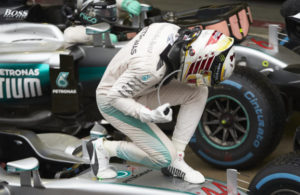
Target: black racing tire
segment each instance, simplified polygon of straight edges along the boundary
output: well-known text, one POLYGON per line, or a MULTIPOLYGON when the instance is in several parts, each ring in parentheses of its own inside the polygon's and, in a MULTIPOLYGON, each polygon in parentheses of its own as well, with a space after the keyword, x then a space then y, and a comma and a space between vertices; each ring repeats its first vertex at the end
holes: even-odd
POLYGON ((297 46, 292 49, 295 53, 300 54, 300 46, 299 45, 297 46))
POLYGON ((281 156, 277 158, 268 164, 260 170, 251 182, 249 186, 249 195, 299 195, 300 193, 300 152, 292 152, 294 153, 289 153, 281 156))
POLYGON ((249 168, 264 159, 267 155, 273 151, 278 144, 282 136, 285 122, 285 107, 279 91, 276 86, 272 85, 268 78, 256 71, 247 67, 236 67, 233 75, 221 84, 215 87, 210 89, 207 103, 200 122, 196 131, 190 142, 190 146, 196 154, 209 163, 221 168, 233 168, 244 169, 249 168))

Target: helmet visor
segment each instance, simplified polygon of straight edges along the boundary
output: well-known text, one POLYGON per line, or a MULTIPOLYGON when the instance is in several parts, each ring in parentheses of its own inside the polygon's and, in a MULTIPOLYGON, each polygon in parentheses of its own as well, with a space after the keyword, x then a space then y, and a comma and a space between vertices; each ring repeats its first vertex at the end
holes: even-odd
POLYGON ((116 4, 111 4, 113 5, 94 5, 94 11, 97 17, 100 21, 103 20, 109 22, 115 22, 117 19, 117 8, 116 4))

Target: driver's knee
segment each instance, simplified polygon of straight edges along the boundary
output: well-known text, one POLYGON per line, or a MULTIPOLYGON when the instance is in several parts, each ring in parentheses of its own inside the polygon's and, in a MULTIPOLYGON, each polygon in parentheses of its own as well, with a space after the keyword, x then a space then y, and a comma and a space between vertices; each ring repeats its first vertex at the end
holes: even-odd
POLYGON ((175 150, 170 150, 166 149, 162 151, 160 151, 160 154, 152 155, 151 158, 153 162, 155 168, 162 168, 167 167, 172 163, 175 158, 175 150))

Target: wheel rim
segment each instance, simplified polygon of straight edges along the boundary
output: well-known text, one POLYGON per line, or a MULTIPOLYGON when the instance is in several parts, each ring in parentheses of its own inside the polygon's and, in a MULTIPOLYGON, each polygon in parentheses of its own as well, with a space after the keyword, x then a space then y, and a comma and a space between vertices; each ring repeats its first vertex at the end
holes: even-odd
POLYGON ((244 142, 248 135, 250 127, 250 125, 248 113, 242 104, 236 99, 230 96, 224 95, 211 96, 213 97, 208 98, 207 104, 202 116, 201 121, 198 126, 201 136, 212 146, 218 149, 225 150, 233 149, 238 147, 244 142))

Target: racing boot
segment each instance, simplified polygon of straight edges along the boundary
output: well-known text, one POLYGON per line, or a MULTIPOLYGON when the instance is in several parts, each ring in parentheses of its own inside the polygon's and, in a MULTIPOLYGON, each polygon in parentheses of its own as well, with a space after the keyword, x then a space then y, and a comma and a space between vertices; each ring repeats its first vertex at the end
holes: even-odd
POLYGON ((181 178, 189 183, 198 184, 205 182, 205 178, 204 177, 200 172, 195 170, 188 165, 186 163, 184 160, 184 152, 177 152, 177 154, 176 158, 170 166, 161 169, 162 173, 168 176, 176 177, 181 178))
POLYGON ((109 165, 109 161, 110 157, 108 151, 104 148, 104 144, 103 143, 105 138, 97 138, 99 139, 94 139, 90 140, 87 144, 87 149, 91 163, 91 167, 94 174, 97 178, 104 179, 113 178, 117 176, 117 174, 115 170, 110 166, 109 165))

